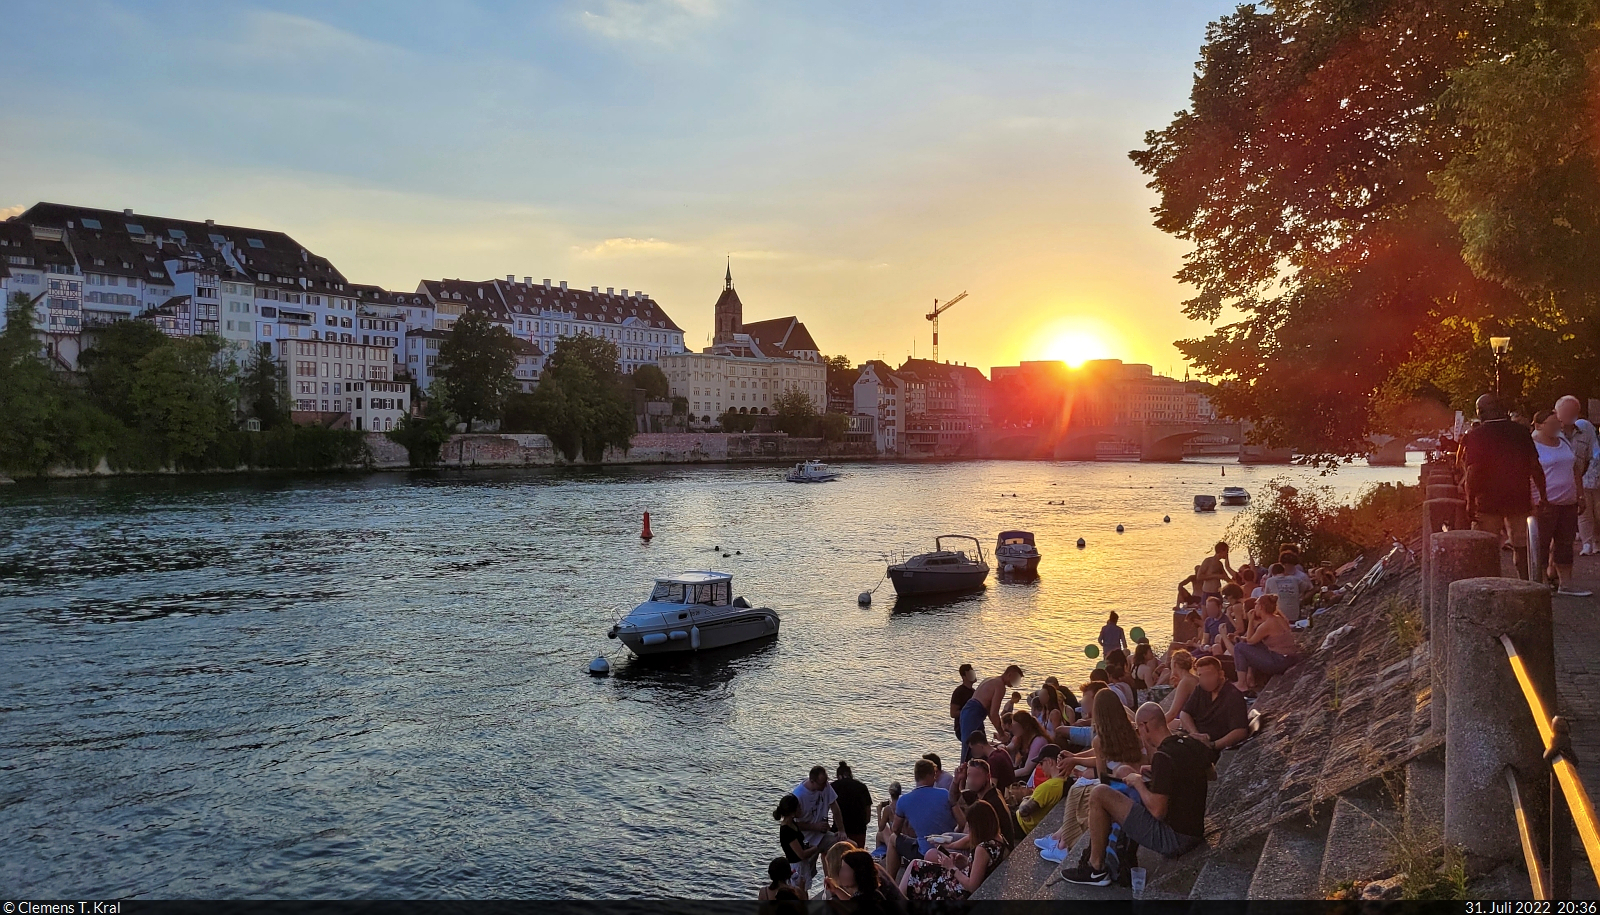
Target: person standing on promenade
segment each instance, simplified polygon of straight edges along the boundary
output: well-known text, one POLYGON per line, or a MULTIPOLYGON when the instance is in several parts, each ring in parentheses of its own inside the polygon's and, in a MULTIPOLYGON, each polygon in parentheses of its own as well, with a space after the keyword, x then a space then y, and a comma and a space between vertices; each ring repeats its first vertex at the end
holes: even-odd
MULTIPOLYGON (((793 794, 788 794, 781 798, 772 816, 780 823, 780 846, 792 869, 790 884, 804 898, 809 897, 809 886, 815 870, 816 858, 822 850, 820 845, 807 842, 801 826, 796 819, 801 806, 800 799, 793 794)), ((769 872, 773 878, 777 876, 775 867, 769 872)))
POLYGON ((1202 598, 1219 596, 1223 586, 1234 577, 1234 572, 1228 564, 1229 546, 1226 542, 1217 542, 1214 547, 1214 553, 1203 560, 1197 572, 1197 576, 1202 598))
POLYGON ((974 684, 977 679, 973 666, 969 663, 963 663, 958 670, 961 681, 952 693, 950 703, 950 715, 958 740, 964 740, 966 736, 962 734, 960 721, 961 711, 974 694, 974 684))
MULTIPOLYGON (((967 736, 974 730, 983 726, 986 718, 992 726, 998 740, 1005 741, 1006 730, 1000 716, 1006 692, 1021 682, 1024 673, 1019 666, 1013 664, 1006 667, 1002 675, 985 679, 978 684, 973 695, 962 708, 958 721, 961 733, 967 736)), ((968 746, 963 738, 961 762, 965 762, 970 758, 968 746)))
POLYGON ((1104 652, 1108 655, 1114 650, 1125 650, 1127 643, 1126 634, 1118 623, 1119 619, 1117 612, 1113 611, 1109 614, 1107 623, 1102 627, 1098 639, 1099 644, 1104 652))
POLYGON ((1582 544, 1581 555, 1594 555, 1598 546, 1596 521, 1600 516, 1600 458, 1600 433, 1590 421, 1582 416, 1582 405, 1576 396, 1568 395, 1560 398, 1555 405, 1555 411, 1563 426, 1563 433, 1571 445, 1577 459, 1577 471, 1580 477, 1583 506, 1578 518, 1579 536, 1582 544))
POLYGON ((1591 592, 1576 590, 1572 584, 1573 545, 1578 532, 1578 516, 1584 509, 1581 476, 1577 469, 1577 458, 1570 443, 1561 436, 1561 419, 1552 410, 1536 413, 1533 438, 1546 484, 1545 495, 1538 507, 1540 548, 1548 553, 1548 577, 1558 582, 1558 593, 1576 596, 1589 596, 1591 592))
POLYGON ((1509 536, 1519 577, 1529 578, 1526 518, 1532 509, 1531 489, 1536 490, 1541 503, 1546 501, 1546 481, 1537 450, 1525 427, 1514 423, 1498 395, 1487 393, 1477 399, 1476 410, 1480 422, 1466 433, 1461 444, 1459 462, 1463 465, 1466 501, 1474 529, 1509 536))
POLYGON ((841 818, 836 824, 841 832, 858 847, 865 846, 866 828, 871 819, 872 801, 870 790, 861 782, 855 779, 847 762, 841 761, 837 764, 833 786, 841 818))

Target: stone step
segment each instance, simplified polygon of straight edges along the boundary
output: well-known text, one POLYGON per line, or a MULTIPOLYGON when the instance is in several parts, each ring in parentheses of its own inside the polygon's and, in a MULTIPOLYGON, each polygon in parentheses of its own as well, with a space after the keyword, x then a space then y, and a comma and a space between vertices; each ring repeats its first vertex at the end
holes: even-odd
POLYGON ((1441 750, 1410 761, 1406 766, 1405 775, 1404 826, 1414 839, 1432 844, 1442 840, 1445 791, 1445 768, 1441 750))
POLYGON ((1323 893, 1344 883, 1385 878, 1394 872, 1394 861, 1402 836, 1401 813, 1388 798, 1370 799, 1345 796, 1337 800, 1325 844, 1317 889, 1323 893))
POLYGON ((1205 863, 1190 889, 1189 898, 1194 900, 1243 899, 1248 895, 1255 871, 1249 866, 1218 858, 1205 863))
POLYGON ((1302 828, 1280 825, 1271 829, 1249 884, 1247 898, 1254 900, 1300 900, 1321 898, 1318 885, 1324 852, 1326 828, 1312 824, 1302 828))

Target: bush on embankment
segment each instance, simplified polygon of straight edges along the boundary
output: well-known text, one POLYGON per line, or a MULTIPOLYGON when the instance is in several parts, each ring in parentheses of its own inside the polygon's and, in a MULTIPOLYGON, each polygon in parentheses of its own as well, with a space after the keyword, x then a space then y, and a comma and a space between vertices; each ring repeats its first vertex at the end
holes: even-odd
POLYGON ((1405 536, 1414 528, 1421 509, 1422 487, 1395 483, 1378 483, 1363 490, 1353 505, 1341 502, 1329 486, 1296 486, 1281 478, 1270 480, 1248 508, 1231 522, 1224 539, 1237 546, 1243 546, 1256 563, 1274 562, 1283 544, 1299 544, 1306 564, 1325 562, 1341 565, 1366 550, 1386 546, 1391 536, 1405 536))

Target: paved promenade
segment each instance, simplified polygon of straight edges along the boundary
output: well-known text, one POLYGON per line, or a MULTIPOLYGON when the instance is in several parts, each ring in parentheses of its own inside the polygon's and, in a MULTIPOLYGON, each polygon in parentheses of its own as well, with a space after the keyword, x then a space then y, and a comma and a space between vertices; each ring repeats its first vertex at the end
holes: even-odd
POLYGON ((1580 557, 1576 559, 1575 577, 1580 588, 1595 592, 1596 596, 1583 598, 1554 595, 1553 600, 1559 712, 1571 720, 1574 752, 1578 755, 1580 771, 1591 795, 1600 795, 1600 557, 1580 557))

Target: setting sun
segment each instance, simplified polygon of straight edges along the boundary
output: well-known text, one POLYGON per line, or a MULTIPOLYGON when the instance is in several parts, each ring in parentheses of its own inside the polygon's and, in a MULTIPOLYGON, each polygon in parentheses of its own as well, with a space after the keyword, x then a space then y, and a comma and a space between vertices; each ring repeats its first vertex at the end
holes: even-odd
POLYGON ((1082 330, 1068 330, 1057 335, 1048 346, 1045 353, 1046 358, 1063 361, 1073 368, 1081 367, 1083 363, 1095 359, 1112 358, 1114 354, 1101 336, 1094 332, 1082 330))

